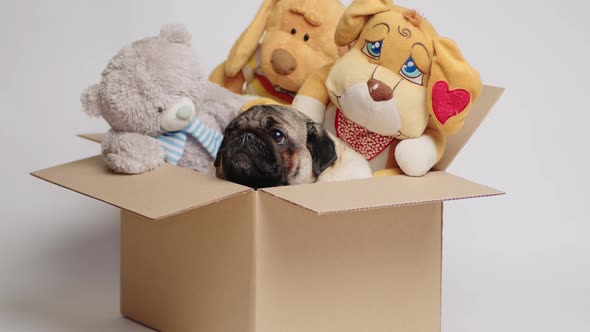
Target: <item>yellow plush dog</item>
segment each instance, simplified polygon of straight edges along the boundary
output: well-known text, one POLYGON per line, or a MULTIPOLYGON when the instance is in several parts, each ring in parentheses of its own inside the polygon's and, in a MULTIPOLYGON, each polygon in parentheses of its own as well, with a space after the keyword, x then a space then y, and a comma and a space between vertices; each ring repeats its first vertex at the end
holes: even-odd
POLYGON ((353 0, 337 26, 335 41, 340 46, 353 45, 351 50, 334 64, 326 66, 309 77, 295 99, 293 106, 334 131, 336 135, 368 159, 376 175, 399 174, 399 169, 409 176, 423 176, 441 159, 445 148, 446 136, 455 133, 462 127, 464 119, 481 90, 482 86, 478 73, 466 62, 454 42, 438 35, 434 28, 416 11, 393 5, 392 0, 353 0), (330 101, 338 107, 325 108, 330 101))
POLYGON ((226 61, 215 69, 209 79, 235 92, 256 95, 272 99, 278 103, 290 104, 309 73, 317 70, 326 64, 333 63, 340 55, 333 38, 336 26, 344 10, 344 6, 337 0, 264 0, 255 18, 235 43, 226 61))

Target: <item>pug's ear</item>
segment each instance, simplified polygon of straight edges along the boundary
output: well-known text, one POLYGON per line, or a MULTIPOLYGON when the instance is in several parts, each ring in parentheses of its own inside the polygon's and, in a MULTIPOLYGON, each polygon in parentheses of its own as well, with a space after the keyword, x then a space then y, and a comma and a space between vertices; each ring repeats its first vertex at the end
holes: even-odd
POLYGON ((99 84, 94 84, 82 92, 80 99, 82 106, 84 112, 93 117, 101 117, 101 110, 98 99, 99 93, 99 84))
POLYGON ((318 124, 311 121, 307 123, 307 147, 311 154, 312 158, 312 167, 314 176, 318 176, 336 161, 337 157, 334 141, 330 137, 327 131, 318 124))

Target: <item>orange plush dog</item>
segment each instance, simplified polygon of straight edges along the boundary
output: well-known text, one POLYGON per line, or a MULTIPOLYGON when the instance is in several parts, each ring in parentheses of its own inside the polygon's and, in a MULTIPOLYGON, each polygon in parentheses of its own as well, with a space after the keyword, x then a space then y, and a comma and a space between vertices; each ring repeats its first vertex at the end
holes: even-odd
POLYGON ((336 26, 344 10, 344 6, 337 0, 264 0, 255 18, 235 43, 226 61, 215 69, 209 79, 237 93, 246 93, 272 99, 283 104, 291 104, 294 96, 301 86, 308 74, 327 64, 332 63, 340 56, 333 38, 336 26))
POLYGON ((438 162, 444 153, 446 136, 455 133, 462 127, 464 119, 482 87, 478 73, 465 61, 454 42, 438 35, 430 23, 415 11, 394 5, 390 0, 353 0, 338 25, 335 37, 336 43, 341 46, 353 44, 352 49, 334 64, 326 66, 316 73, 310 76, 295 99, 293 106, 319 122, 324 122, 325 126, 369 160, 376 175, 399 174, 399 169, 409 176, 422 176, 438 162), (336 106, 325 112, 326 106, 330 101, 336 106))

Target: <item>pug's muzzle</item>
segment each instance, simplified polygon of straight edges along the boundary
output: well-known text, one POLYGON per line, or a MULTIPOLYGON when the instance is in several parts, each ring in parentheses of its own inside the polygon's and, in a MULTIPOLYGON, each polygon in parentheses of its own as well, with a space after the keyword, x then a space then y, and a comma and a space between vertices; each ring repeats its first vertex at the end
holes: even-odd
POLYGON ((286 185, 288 180, 284 176, 282 160, 272 141, 269 139, 268 135, 256 132, 256 130, 249 130, 240 133, 230 140, 221 152, 222 161, 223 177, 230 181, 257 189, 258 188, 286 185))

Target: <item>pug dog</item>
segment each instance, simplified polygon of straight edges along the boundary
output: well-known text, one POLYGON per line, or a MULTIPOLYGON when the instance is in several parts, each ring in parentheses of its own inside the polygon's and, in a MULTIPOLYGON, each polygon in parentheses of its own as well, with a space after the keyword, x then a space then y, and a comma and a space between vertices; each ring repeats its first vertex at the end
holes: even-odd
POLYGON ((217 177, 223 179, 254 188, 259 188, 311 183, 322 181, 337 181, 372 177, 372 172, 366 159, 348 147, 338 139, 330 134, 319 124, 293 108, 277 105, 257 105, 243 112, 226 127, 224 137, 214 164, 217 177))

